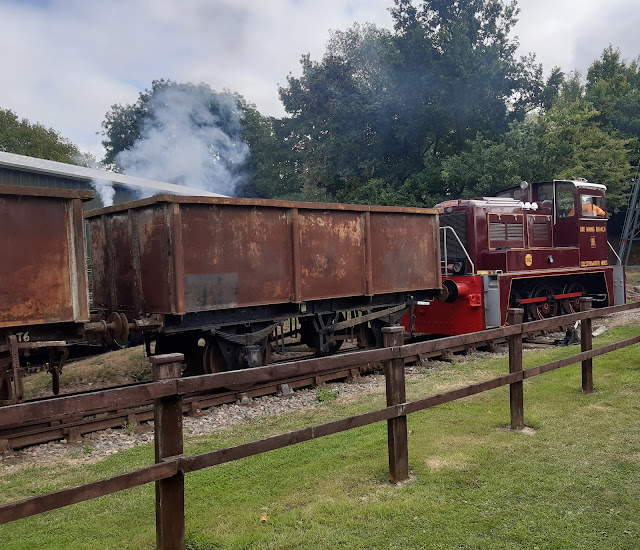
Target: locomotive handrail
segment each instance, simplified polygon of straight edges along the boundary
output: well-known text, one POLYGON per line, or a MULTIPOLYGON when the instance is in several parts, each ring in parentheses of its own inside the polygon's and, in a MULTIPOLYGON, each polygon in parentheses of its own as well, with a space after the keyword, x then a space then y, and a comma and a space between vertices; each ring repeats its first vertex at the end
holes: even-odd
POLYGON ((607 243, 610 249, 613 253, 617 259, 617 261, 616 265, 622 265, 621 258, 612 246, 610 242, 607 239, 607 243))
POLYGON ((446 236, 447 234, 446 230, 450 230, 453 234, 464 253, 468 261, 471 266, 471 274, 475 274, 475 266, 468 253, 466 248, 458 236, 454 228, 450 226, 441 226, 440 229, 443 230, 443 239, 444 257, 445 275, 448 275, 448 268, 447 270, 448 260, 447 240, 446 236))

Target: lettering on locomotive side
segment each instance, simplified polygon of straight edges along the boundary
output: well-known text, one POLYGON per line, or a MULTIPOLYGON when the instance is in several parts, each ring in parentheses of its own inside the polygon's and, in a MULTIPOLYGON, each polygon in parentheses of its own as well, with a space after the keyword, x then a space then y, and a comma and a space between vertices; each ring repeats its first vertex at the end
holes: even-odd
POLYGON ((532 264, 533 263, 531 254, 526 254, 525 257, 525 262, 526 266, 530 267, 532 264))
POLYGON ((593 260, 589 261, 581 261, 580 263, 580 267, 594 267, 607 266, 608 264, 608 260, 593 260))
POLYGON ((606 230, 606 226, 580 226, 580 232, 583 233, 606 233, 607 229, 606 230))

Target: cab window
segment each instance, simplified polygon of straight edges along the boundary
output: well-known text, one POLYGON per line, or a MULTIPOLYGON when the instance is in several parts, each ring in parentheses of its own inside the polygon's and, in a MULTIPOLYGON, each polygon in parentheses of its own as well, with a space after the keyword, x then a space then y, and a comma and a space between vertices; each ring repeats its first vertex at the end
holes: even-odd
POLYGON ((574 186, 571 184, 558 184, 556 187, 557 202, 556 200, 557 208, 557 216, 560 218, 575 216, 574 203, 574 186))
POLYGON ((537 194, 535 199, 539 202, 543 202, 547 200, 553 200, 553 188, 552 184, 544 184, 537 186, 536 191, 537 194))
POLYGON ((512 188, 498 192, 496 195, 498 197, 509 197, 519 201, 523 202, 527 200, 527 189, 523 189, 519 188, 512 188))
POLYGON ((582 217, 604 218, 606 213, 603 207, 603 197, 597 196, 581 195, 581 213, 582 217))

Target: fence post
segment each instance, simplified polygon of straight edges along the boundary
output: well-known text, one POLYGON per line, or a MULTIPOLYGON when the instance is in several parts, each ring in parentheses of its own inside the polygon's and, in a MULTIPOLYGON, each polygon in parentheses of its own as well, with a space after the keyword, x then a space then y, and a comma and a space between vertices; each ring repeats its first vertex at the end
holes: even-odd
MULTIPOLYGON (((183 550, 185 546, 184 483, 184 474, 180 470, 176 475, 156 482, 156 542, 158 550, 183 550)), ((155 462, 159 463, 166 458, 183 454, 182 396, 173 395, 156 399, 154 403, 154 420, 155 462)), ((181 374, 181 364, 184 359, 183 354, 173 353, 164 355, 153 356, 148 358, 153 368, 153 380, 158 381, 179 378, 181 374)))
MULTIPOLYGON (((592 359, 587 359, 582 361, 582 391, 587 394, 593 393, 593 380, 592 359)), ((581 352, 592 350, 592 319, 581 319, 581 352)), ((592 308, 592 297, 582 297, 580 300, 580 311, 585 311, 592 308)))
MULTIPOLYGON (((524 420, 523 397, 523 380, 510 384, 510 404, 511 430, 521 430, 525 428, 524 420)), ((509 359, 509 373, 515 373, 523 370, 522 351, 523 353, 522 338, 522 332, 508 337, 509 359)), ((524 310, 520 308, 509 308, 507 312, 507 321, 509 326, 521 325, 523 318, 524 310)))
MULTIPOLYGON (((409 475, 408 460, 408 445, 407 422, 406 415, 387 420, 390 481, 396 483, 408 479, 409 475)), ((397 405, 406 402, 404 358, 397 358, 384 361, 384 366, 386 382, 386 392, 387 406, 397 405)), ((391 347, 402 346, 404 329, 400 326, 382 328, 384 347, 391 347)))

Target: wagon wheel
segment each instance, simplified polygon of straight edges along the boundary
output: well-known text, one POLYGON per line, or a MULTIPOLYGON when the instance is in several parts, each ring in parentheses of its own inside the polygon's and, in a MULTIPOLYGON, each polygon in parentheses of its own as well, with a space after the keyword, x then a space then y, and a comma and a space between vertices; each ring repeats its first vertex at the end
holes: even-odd
POLYGON ((557 313, 557 302, 552 288, 547 285, 540 285, 532 291, 530 298, 539 298, 543 297, 547 299, 542 302, 538 302, 527 304, 527 310, 529 319, 534 321, 554 317, 557 313))
POLYGON ((196 333, 185 333, 174 335, 159 335, 156 342, 155 351, 156 355, 171 353, 183 353, 187 367, 184 372, 185 375, 194 375, 203 374, 202 365, 202 358, 203 348, 199 346, 200 334, 196 333))
POLYGON ((561 300, 561 309, 563 314, 577 313, 580 308, 580 298, 586 294, 586 290, 583 284, 579 282, 573 282, 566 285, 563 290, 563 294, 567 294, 579 292, 581 293, 581 295, 573 298, 568 298, 561 300))
MULTIPOLYGON (((301 337, 301 342, 311 348, 317 356, 324 356, 331 355, 338 351, 342 345, 344 341, 343 339, 333 339, 334 333, 330 332, 325 334, 324 339, 326 339, 324 350, 321 344, 320 334, 323 328, 328 325, 345 320, 343 313, 333 313, 331 314, 322 314, 315 317, 305 317, 300 319, 301 325, 300 331, 301 337)), ((347 335, 346 329, 334 334, 347 335)))
MULTIPOLYGON (((355 325, 354 330, 358 348, 361 349, 367 349, 377 347, 376 336, 374 330, 369 325, 369 321, 355 325)), ((365 313, 361 311, 352 311, 352 316, 357 318, 363 316, 365 313)), ((369 309, 367 313, 371 313, 369 309)))
POLYGON ((12 382, 11 377, 9 373, 8 368, 0 368, 0 401, 9 401, 13 399, 12 382))
MULTIPOLYGON (((209 374, 225 372, 233 370, 230 366, 220 346, 227 346, 226 352, 232 357, 235 357, 239 350, 235 349, 233 344, 227 342, 221 341, 213 336, 207 336, 202 357, 202 369, 205 374, 209 374)), ((226 386, 231 390, 236 391, 245 391, 253 387, 255 383, 246 383, 226 386)))
POLYGON ((207 337, 204 348, 202 361, 203 371, 206 374, 225 372, 229 370, 227 362, 220 348, 220 345, 214 337, 207 337))

